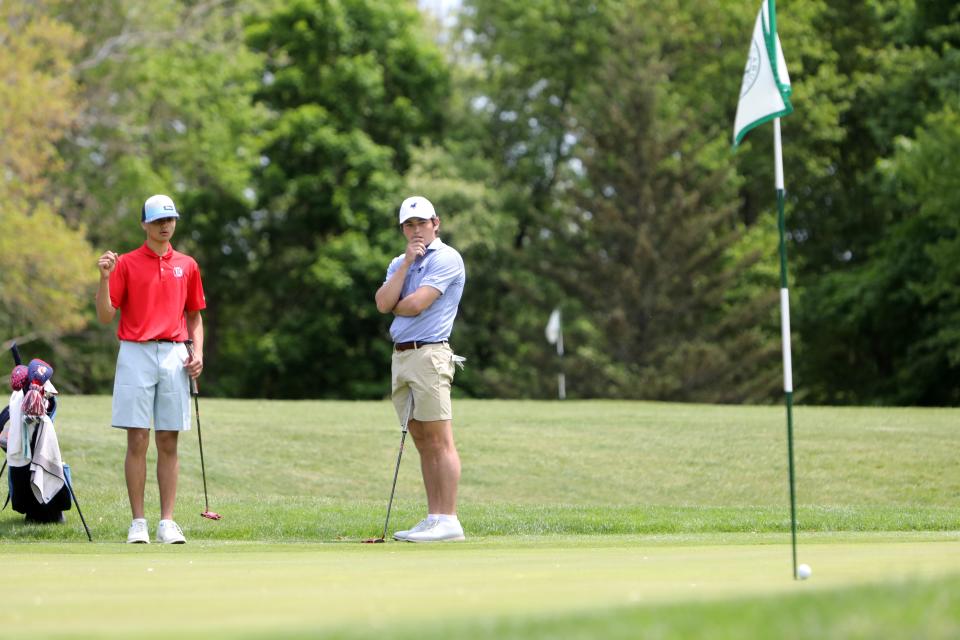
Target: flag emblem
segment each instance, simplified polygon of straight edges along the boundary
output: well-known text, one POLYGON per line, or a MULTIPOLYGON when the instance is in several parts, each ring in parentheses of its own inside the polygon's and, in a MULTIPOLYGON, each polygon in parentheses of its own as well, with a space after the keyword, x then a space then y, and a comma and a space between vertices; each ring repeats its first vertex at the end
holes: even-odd
POLYGON ((740 95, 741 98, 748 93, 756 81, 760 70, 760 52, 756 42, 752 42, 744 72, 740 95))
POLYGON ((776 26, 776 16, 774 0, 764 0, 758 13, 743 75, 733 134, 733 146, 739 145, 750 130, 764 123, 791 113, 793 108, 790 102, 791 86, 776 26))

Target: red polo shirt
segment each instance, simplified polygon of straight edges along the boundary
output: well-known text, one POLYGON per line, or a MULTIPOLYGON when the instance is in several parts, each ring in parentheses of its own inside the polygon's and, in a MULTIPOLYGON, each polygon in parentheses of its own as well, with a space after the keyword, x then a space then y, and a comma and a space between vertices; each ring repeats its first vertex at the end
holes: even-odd
POLYGON ((121 312, 117 334, 120 340, 139 341, 159 339, 185 341, 188 337, 185 312, 202 310, 206 306, 199 268, 194 259, 170 248, 165 255, 159 256, 144 243, 140 248, 120 256, 117 266, 110 278, 110 290, 111 304, 121 312))

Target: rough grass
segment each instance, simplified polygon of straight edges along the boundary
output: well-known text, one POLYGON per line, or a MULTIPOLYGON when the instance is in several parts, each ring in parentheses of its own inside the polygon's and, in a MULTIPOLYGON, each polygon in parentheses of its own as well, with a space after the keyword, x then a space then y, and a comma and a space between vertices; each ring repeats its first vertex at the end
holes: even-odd
MULTIPOLYGON (((455 429, 463 464, 459 511, 471 535, 630 534, 733 532, 789 532, 790 523, 785 421, 783 408, 688 405, 630 402, 537 402, 457 401, 455 429)), ((202 398, 200 406, 211 508, 227 517, 212 530, 195 515, 204 508, 196 431, 185 434, 181 446, 180 522, 190 537, 247 540, 331 540, 370 536, 380 530, 399 442, 399 428, 389 402, 241 401, 202 398)), ((954 457, 960 445, 960 411, 941 409, 862 409, 797 407, 795 414, 796 487, 800 531, 960 531, 960 478, 954 457)), ((57 423, 62 449, 73 470, 79 500, 99 540, 119 540, 129 520, 123 477, 124 433, 106 426, 110 415, 108 397, 68 397, 62 401, 57 423)), ((416 451, 408 439, 397 489, 394 521, 399 527, 422 516, 424 500, 416 451)), ((81 539, 81 529, 23 527, 9 511, 0 517, 2 539, 81 539)), ((148 517, 154 522, 158 505, 154 478, 148 476, 148 517)))

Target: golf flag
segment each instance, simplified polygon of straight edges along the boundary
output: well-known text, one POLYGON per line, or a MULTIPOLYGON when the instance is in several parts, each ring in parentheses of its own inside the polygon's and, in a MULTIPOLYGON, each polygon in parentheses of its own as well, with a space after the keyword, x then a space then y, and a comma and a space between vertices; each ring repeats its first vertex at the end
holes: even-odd
POLYGON ((560 310, 559 309, 554 309, 549 318, 545 331, 546 339, 551 344, 556 344, 560 336, 561 328, 561 321, 560 310))
POLYGON ((565 387, 565 375, 562 368, 562 357, 564 353, 562 329, 561 316, 561 312, 559 308, 555 308, 552 312, 545 328, 545 334, 547 341, 551 344, 555 344, 557 348, 557 353, 560 358, 560 365, 561 369, 558 375, 558 399, 565 399, 566 392, 565 387))
POLYGON ((763 0, 755 25, 743 76, 733 135, 733 146, 737 146, 751 129, 773 119, 790 114, 793 108, 790 102, 791 86, 779 38, 776 29, 775 0, 763 0))
POLYGON ((784 214, 785 194, 780 117, 790 114, 793 110, 790 100, 791 88, 781 47, 776 28, 775 0, 763 0, 755 25, 743 78, 733 134, 733 144, 735 149, 749 131, 759 125, 772 120, 773 129, 775 176, 779 234, 781 325, 783 372, 787 425, 787 450, 789 477, 793 573, 794 579, 801 579, 797 562, 797 530, 792 408, 793 398, 789 293, 788 289, 785 218, 784 214))

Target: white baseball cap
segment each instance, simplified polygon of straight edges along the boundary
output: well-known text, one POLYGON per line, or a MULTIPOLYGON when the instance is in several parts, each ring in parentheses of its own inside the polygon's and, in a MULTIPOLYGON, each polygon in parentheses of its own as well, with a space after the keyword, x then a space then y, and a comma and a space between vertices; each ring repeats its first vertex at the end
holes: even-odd
POLYGON ((433 206, 429 200, 421 196, 412 196, 404 200, 401 205, 399 212, 399 224, 403 224, 407 220, 411 218, 419 218, 427 220, 437 217, 433 206))
POLYGON ((168 218, 178 218, 180 217, 171 198, 165 195, 158 194, 152 196, 145 201, 142 209, 141 220, 144 222, 152 222, 159 219, 168 218))

